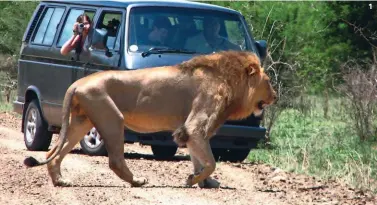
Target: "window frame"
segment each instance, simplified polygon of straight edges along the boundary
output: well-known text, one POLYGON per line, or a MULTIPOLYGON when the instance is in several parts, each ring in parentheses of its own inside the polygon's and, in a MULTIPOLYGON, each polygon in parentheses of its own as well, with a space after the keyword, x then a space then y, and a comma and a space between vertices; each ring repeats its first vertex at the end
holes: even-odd
MULTIPOLYGON (((32 33, 30 37, 29 42, 32 46, 33 45, 48 47, 53 47, 57 38, 57 34, 61 33, 60 32, 61 24, 62 20, 65 16, 67 11, 67 7, 62 5, 46 5, 42 12, 42 13, 38 20, 37 24, 32 33), (64 10, 61 18, 57 26, 55 34, 51 44, 49 44, 35 43, 34 40, 37 34, 47 12, 47 10, 50 8, 55 8, 53 9, 59 8, 63 8, 64 10)), ((49 24, 51 22, 52 16, 51 17, 49 20, 49 24)), ((45 33, 43 39, 46 35, 46 33, 45 33)), ((48 28, 47 26, 46 30, 47 32, 47 28, 48 28)))
MULTIPOLYGON (((124 9, 118 8, 114 8, 106 7, 98 10, 98 12, 97 17, 95 22, 93 22, 93 30, 96 28, 99 23, 100 19, 104 13, 108 12, 109 13, 114 13, 119 14, 121 15, 120 20, 120 25, 116 35, 117 35, 117 37, 114 45, 116 45, 116 41, 119 40, 119 47, 120 48, 116 49, 109 48, 109 52, 115 52, 120 53, 123 49, 123 42, 122 37, 123 35, 126 22, 126 14, 124 9)), ((107 51, 106 50, 91 48, 91 51, 94 52, 101 52, 105 53, 107 51)), ((90 41, 88 40, 85 42, 89 44, 89 46, 90 46, 92 42, 92 36, 88 36, 87 40, 88 39, 90 38, 90 41)), ((89 35, 92 35, 90 32, 89 35)))

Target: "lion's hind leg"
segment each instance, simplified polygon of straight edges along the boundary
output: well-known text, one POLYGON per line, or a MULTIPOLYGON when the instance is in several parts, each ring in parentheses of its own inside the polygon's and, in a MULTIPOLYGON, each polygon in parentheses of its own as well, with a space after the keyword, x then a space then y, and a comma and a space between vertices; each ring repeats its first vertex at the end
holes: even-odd
POLYGON ((81 101, 86 112, 90 120, 96 128, 102 139, 106 147, 108 155, 110 169, 120 178, 131 184, 131 186, 137 187, 143 185, 148 181, 144 178, 140 178, 134 177, 132 173, 129 169, 124 159, 124 119, 123 115, 117 107, 112 99, 108 96, 106 97, 86 99, 84 96, 81 101))
MULTIPOLYGON (((67 141, 65 142, 61 151, 52 161, 47 164, 49 174, 53 182, 54 186, 70 186, 70 182, 67 180, 63 180, 60 169, 61 163, 63 159, 73 148, 85 135, 92 126, 90 122, 85 116, 71 115, 71 119, 68 128, 67 137, 67 141)), ((57 148, 53 148, 48 154, 48 156, 52 154, 57 148)), ((61 140, 61 138, 58 139, 61 140)))
POLYGON ((140 177, 142 178, 135 177, 129 169, 124 159, 124 125, 117 120, 107 118, 113 125, 107 125, 107 128, 102 127, 99 125, 97 129, 101 136, 104 141, 108 154, 109 162, 109 166, 112 171, 119 177, 127 182, 131 184, 132 187, 139 187, 147 183, 147 179, 140 177))

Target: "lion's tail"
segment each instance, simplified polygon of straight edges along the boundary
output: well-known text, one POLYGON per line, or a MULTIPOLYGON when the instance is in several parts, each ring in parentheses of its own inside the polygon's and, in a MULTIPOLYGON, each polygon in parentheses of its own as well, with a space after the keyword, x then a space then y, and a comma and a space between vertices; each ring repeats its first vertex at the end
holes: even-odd
POLYGON ((73 97, 75 93, 76 87, 70 87, 66 93, 63 104, 63 112, 62 127, 60 133, 60 139, 58 143, 58 149, 55 149, 54 154, 44 161, 41 162, 32 157, 31 156, 24 159, 24 164, 28 167, 33 167, 43 165, 48 163, 56 157, 63 147, 64 144, 67 138, 67 132, 69 123, 70 115, 70 107, 73 97))

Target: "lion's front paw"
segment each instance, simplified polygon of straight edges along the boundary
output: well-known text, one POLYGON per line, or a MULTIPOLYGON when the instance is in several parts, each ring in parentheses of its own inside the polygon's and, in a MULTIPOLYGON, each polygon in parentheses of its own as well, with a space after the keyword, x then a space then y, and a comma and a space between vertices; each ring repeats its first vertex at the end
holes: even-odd
POLYGON ((220 183, 216 180, 209 177, 203 181, 198 183, 199 187, 202 188, 218 188, 220 187, 220 183))
POLYGON ((185 185, 187 187, 191 187, 195 184, 194 181, 195 175, 194 174, 190 174, 187 179, 185 185))
POLYGON ((148 183, 148 182, 147 178, 143 177, 134 177, 133 180, 132 184, 131 182, 131 187, 140 187, 148 183))
POLYGON ((72 185, 72 182, 71 181, 67 179, 60 178, 54 182, 53 183, 54 186, 69 187, 73 186, 72 185))

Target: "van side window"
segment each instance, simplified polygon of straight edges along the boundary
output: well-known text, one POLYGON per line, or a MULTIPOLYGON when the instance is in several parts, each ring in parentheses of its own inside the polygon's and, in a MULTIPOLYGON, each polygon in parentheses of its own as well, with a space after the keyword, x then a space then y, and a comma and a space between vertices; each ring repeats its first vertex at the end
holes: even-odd
POLYGON ((63 8, 57 8, 51 7, 46 9, 45 10, 45 11, 41 19, 42 19, 40 23, 32 40, 32 43, 51 46, 53 42, 58 26, 63 15, 65 9, 63 8))
POLYGON ((114 50, 118 51, 120 47, 120 38, 118 32, 119 34, 122 18, 122 14, 121 12, 109 11, 103 11, 101 15, 96 26, 96 29, 100 29, 106 31, 106 36, 105 40, 107 48, 110 50, 114 50))
POLYGON ((65 21, 64 26, 61 32, 57 45, 57 47, 62 47, 62 46, 73 34, 73 26, 77 19, 77 17, 81 15, 81 14, 85 14, 89 16, 91 21, 93 21, 93 18, 95 13, 96 12, 83 9, 71 9, 65 21))

